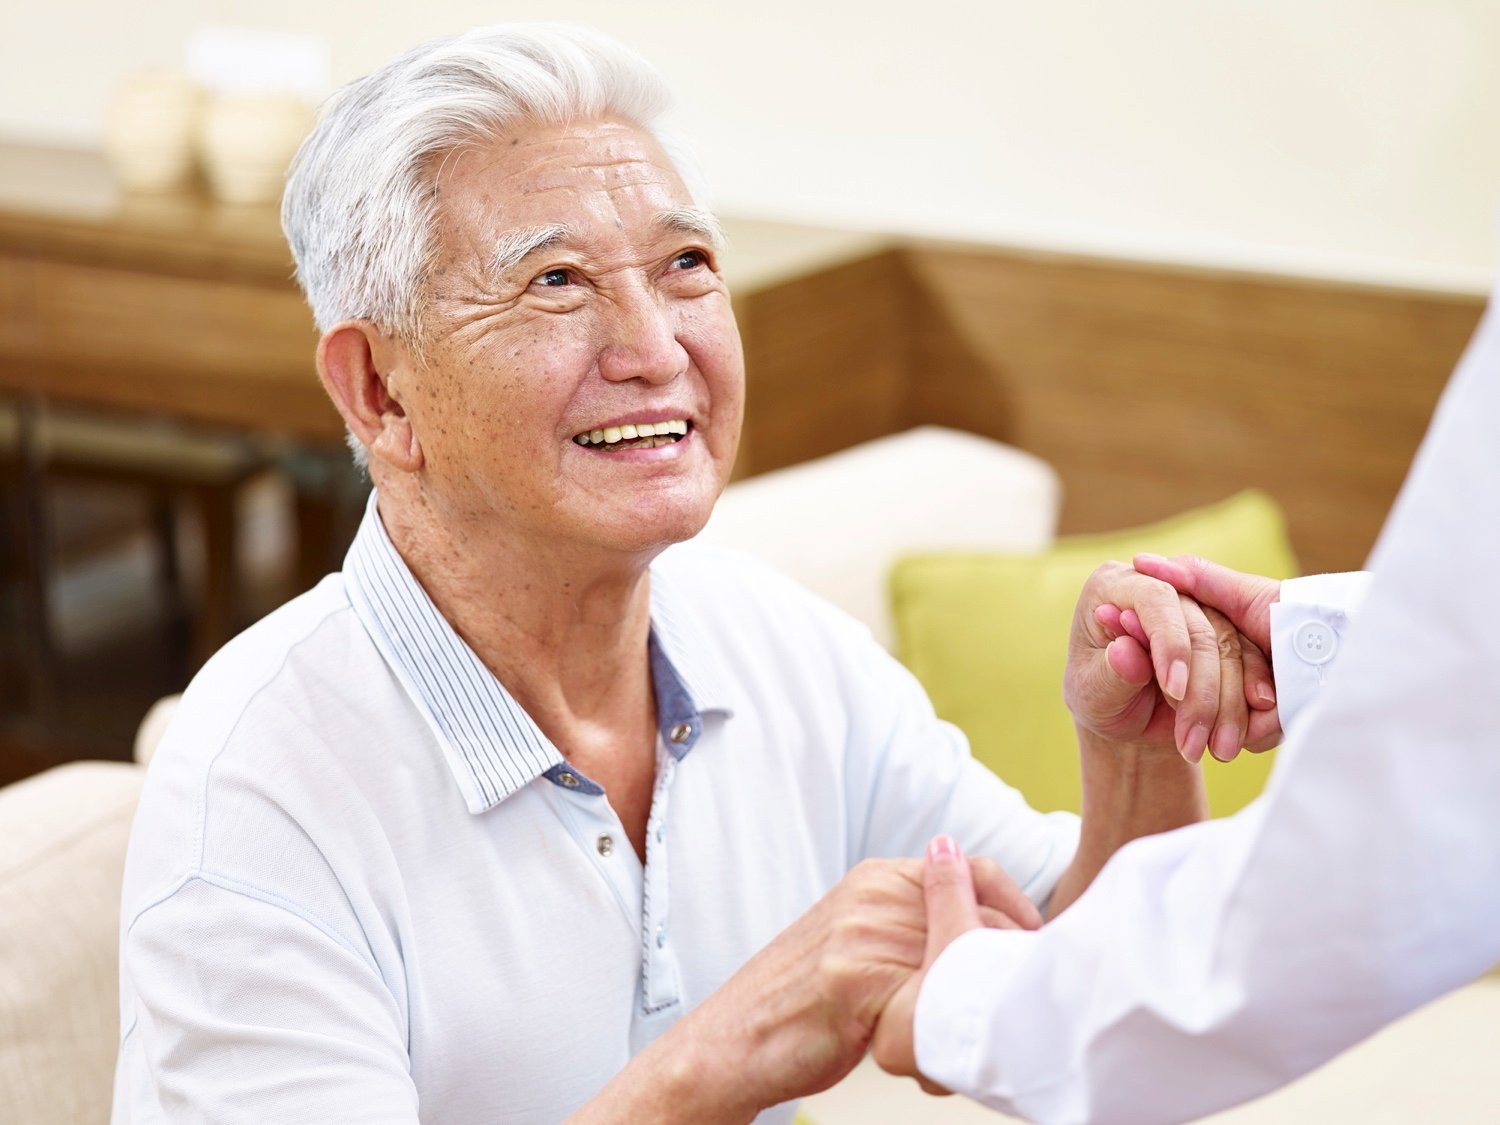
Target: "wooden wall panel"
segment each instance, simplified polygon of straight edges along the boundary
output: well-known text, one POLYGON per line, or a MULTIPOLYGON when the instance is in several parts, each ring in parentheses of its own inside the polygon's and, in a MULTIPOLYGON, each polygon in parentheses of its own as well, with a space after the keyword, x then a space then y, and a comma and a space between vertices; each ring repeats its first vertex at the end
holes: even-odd
POLYGON ((736 475, 745 476, 793 464, 899 430, 905 426, 911 333, 906 299, 911 283, 900 257, 891 250, 758 290, 736 301, 736 309, 745 347, 747 374, 746 424, 736 475))
POLYGON ((1284 505, 1304 570, 1358 567, 1371 545, 1429 418, 1435 400, 1483 309, 1477 298, 1121 264, 923 244, 904 251, 916 293, 907 422, 936 421, 987 434, 1041 455, 1059 470, 1065 486, 1064 532, 1107 530, 1155 519, 1254 484, 1284 505))

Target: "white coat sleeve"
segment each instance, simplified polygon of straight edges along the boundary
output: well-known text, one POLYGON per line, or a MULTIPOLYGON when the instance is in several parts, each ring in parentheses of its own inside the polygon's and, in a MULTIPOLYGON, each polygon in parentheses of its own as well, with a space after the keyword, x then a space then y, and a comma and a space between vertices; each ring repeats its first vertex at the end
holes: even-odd
MULTIPOLYGON (((1445 397, 1373 557, 1370 589, 1308 711, 1294 719, 1265 795, 1237 816, 1134 842, 1115 855, 1086 894, 1054 923, 1035 933, 976 931, 959 938, 936 961, 918 999, 915 1031, 918 1066, 935 1081, 1010 1113, 1048 1122, 1165 1122, 1186 1120, 1253 1098, 1313 1068, 1391 1020, 1478 975, 1500 958, 1500 743, 1493 699, 1500 681, 1500 633, 1489 610, 1500 544, 1500 314, 1492 307, 1445 397)), ((1329 637, 1313 628, 1302 635, 1304 653, 1320 658, 1329 637)))

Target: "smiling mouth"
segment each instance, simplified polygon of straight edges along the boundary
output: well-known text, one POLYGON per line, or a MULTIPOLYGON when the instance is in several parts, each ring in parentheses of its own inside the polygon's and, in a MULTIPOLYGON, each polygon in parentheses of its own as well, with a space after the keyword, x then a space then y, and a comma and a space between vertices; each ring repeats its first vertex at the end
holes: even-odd
POLYGON ((689 433, 690 423, 683 419, 672 419, 653 423, 641 423, 607 427, 582 432, 572 437, 575 444, 599 451, 610 452, 632 449, 649 449, 669 445, 681 440, 689 433))

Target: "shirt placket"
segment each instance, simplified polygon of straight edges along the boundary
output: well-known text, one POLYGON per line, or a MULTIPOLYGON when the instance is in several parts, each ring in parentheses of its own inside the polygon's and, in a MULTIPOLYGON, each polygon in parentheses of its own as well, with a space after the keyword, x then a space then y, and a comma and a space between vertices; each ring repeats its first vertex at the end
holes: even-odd
POLYGON ((542 775, 554 785, 555 803, 564 827, 599 875, 611 889, 631 930, 636 928, 642 915, 643 875, 641 865, 619 819, 602 788, 565 762, 542 775))
POLYGON ((647 829, 642 911, 642 970, 641 1015, 648 1018, 680 1002, 680 985, 674 938, 671 929, 671 907, 668 852, 666 837, 671 787, 677 764, 676 759, 657 744, 657 777, 647 829))

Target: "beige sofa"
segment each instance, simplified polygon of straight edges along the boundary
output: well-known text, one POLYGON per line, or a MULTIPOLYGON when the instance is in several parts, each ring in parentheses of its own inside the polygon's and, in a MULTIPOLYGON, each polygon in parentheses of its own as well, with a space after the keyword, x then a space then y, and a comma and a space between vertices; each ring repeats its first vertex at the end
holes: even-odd
MULTIPOLYGON (((116 989, 119 886, 129 825, 150 753, 172 708, 169 699, 147 716, 137 740, 137 764, 90 762, 68 764, 0 790, 0 1122, 4 1125, 69 1125, 107 1121, 118 1020, 116 989)), ((969 435, 926 427, 731 486, 703 537, 760 554, 861 618, 887 643, 892 635, 883 592, 885 569, 901 551, 950 547, 1043 551, 1052 541, 1060 501, 1056 475, 1036 458, 969 435)), ((1419 1014, 1290 1090, 1224 1119, 1233 1122, 1500 1120, 1500 1089, 1488 1080, 1487 1033, 1500 1019, 1500 981, 1485 980, 1419 1014)), ((808 1101, 808 1116, 819 1125, 996 1120, 990 1113, 959 1099, 935 1101, 865 1065, 838 1088, 808 1101)))

